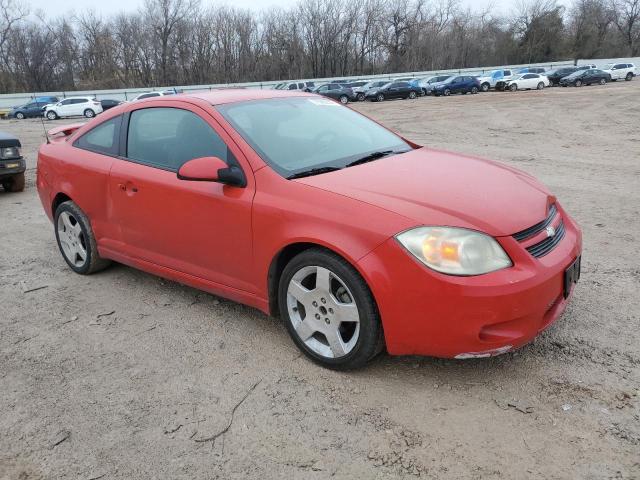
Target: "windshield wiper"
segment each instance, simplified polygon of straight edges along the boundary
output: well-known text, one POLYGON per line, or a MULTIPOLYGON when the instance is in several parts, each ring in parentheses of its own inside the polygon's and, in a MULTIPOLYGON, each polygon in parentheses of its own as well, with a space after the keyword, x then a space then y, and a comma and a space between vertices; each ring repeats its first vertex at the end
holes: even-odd
POLYGON ((373 152, 358 159, 347 164, 346 167, 350 167, 358 165, 376 160, 392 154, 406 153, 406 151, 401 151, 387 150, 385 151, 379 151, 373 152))
POLYGON ((316 175, 329 172, 330 172, 342 169, 339 167, 335 167, 328 166, 315 168, 295 173, 285 178, 290 179, 294 179, 299 178, 316 175))

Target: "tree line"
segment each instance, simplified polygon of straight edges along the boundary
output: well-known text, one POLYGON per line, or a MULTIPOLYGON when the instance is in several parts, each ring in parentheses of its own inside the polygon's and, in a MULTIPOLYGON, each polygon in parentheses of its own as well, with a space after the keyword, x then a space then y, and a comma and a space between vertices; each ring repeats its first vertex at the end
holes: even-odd
POLYGON ((90 12, 45 17, 42 12, 30 12, 29 5, 19 0, 0 0, 0 93, 145 87, 331 77, 545 62, 567 59, 611 58, 640 55, 640 0, 574 0, 568 8, 552 0, 518 0, 510 14, 497 15, 490 10, 463 8, 459 0, 301 0, 291 8, 276 8, 260 11, 217 5, 204 6, 199 0, 146 0, 138 11, 105 16, 90 12))

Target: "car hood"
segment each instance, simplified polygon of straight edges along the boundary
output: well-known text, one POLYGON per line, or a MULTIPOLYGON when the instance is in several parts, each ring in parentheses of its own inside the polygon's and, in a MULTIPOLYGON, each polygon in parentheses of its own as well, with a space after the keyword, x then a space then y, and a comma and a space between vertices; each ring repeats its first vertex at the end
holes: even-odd
POLYGON ((374 205, 410 219, 417 225, 444 225, 476 229, 494 236, 506 236, 525 229, 545 219, 548 205, 554 200, 548 190, 531 176, 510 167, 491 161, 422 147, 404 154, 395 155, 364 164, 324 174, 302 178, 295 181, 374 205))

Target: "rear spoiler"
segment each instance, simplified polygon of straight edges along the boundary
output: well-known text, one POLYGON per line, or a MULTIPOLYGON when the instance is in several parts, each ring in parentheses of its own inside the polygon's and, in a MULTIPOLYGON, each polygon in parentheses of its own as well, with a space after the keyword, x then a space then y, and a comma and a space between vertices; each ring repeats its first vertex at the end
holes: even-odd
POLYGON ((61 133, 65 136, 69 136, 77 130, 84 126, 87 123, 77 123, 73 124, 56 127, 47 131, 48 136, 53 136, 57 135, 61 133))

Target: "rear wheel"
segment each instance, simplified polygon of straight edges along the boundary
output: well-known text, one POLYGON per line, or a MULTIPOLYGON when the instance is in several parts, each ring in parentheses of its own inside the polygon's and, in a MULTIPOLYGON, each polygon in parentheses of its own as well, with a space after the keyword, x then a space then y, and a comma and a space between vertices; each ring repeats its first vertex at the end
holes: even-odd
POLYGON ((599 82, 600 84, 601 85, 605 85, 606 83, 606 79, 602 78, 602 80, 601 78, 599 82))
POLYGON ((576 80, 575 82, 575 86, 577 87, 581 87, 583 84, 584 83, 580 80, 576 80))
POLYGON ((91 109, 86 109, 84 112, 84 116, 87 118, 92 118, 95 116, 95 112, 91 109))
POLYGON ((326 367, 341 370, 361 367, 381 351, 383 346, 383 334, 378 311, 370 290, 358 272, 345 260, 331 252, 319 249, 309 249, 294 257, 284 269, 279 285, 279 298, 280 311, 289 333, 296 345, 312 360, 326 367))
POLYGON ((357 100, 360 101, 364 101, 365 99, 365 94, 363 93, 358 93, 357 96, 357 100))
POLYGON ((544 84, 543 82, 539 82, 537 86, 537 90, 543 90, 545 85, 544 84))
POLYGON ((58 116, 55 111, 51 110, 46 113, 46 115, 47 119, 51 120, 55 120, 59 117, 58 116))
POLYGON ((633 74, 630 72, 628 72, 625 77, 626 82, 627 81, 631 81, 633 78, 633 74))
POLYGON ((55 212, 54 223, 57 243, 64 259, 73 271, 80 274, 90 274, 98 271, 109 265, 110 261, 99 257, 96 242, 89 219, 79 207, 73 201, 67 201, 60 204, 55 212))
POLYGON ((20 173, 4 181, 3 181, 2 185, 5 191, 14 193, 23 191, 25 187, 25 173, 20 173))
POLYGON ((418 96, 417 95, 415 91, 411 91, 408 98, 410 99, 414 99, 418 96))
POLYGON ((23 120, 25 117, 24 113, 20 112, 18 112, 15 114, 15 118, 21 120, 23 120))
POLYGON ((477 94, 479 90, 478 91, 478 87, 474 86, 471 89, 471 93, 473 94, 477 94))

